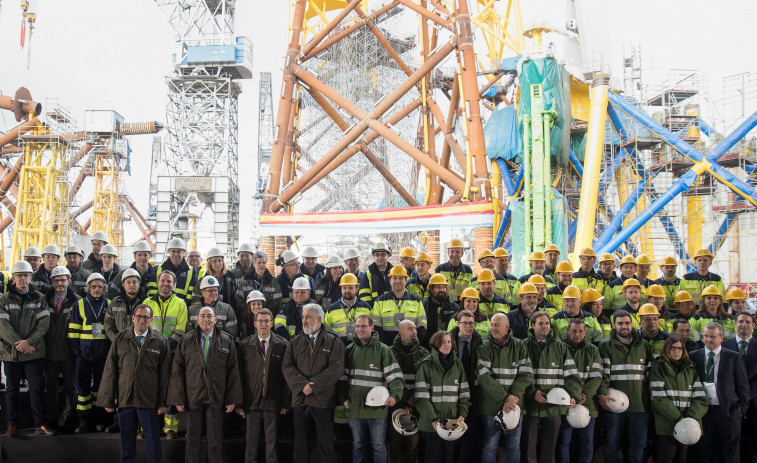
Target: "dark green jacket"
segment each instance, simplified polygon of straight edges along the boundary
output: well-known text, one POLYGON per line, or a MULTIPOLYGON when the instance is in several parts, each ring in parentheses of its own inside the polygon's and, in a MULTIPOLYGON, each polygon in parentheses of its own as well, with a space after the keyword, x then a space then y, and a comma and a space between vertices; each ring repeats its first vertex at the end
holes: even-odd
POLYGON ((602 382, 603 372, 601 358, 598 347, 590 343, 587 338, 584 342, 574 347, 569 341, 567 344, 569 351, 573 357, 579 375, 582 381, 582 393, 587 398, 583 404, 590 411, 590 416, 595 418, 599 415, 596 400, 597 392, 602 382))
POLYGON ((536 391, 541 391, 546 395, 550 390, 556 387, 562 387, 574 399, 578 402, 582 391, 582 383, 574 361, 566 344, 554 337, 551 332, 546 338, 544 347, 540 346, 532 329, 525 341, 534 372, 534 380, 526 391, 526 414, 530 416, 539 417, 566 415, 568 407, 559 405, 538 403, 534 398, 536 391))
POLYGON ((708 402, 694 362, 689 359, 684 360, 683 364, 678 367, 674 366, 666 356, 662 355, 653 362, 650 374, 650 387, 656 434, 664 435, 673 435, 674 426, 682 418, 693 418, 701 424, 701 420, 708 409, 708 402))
POLYGON ((403 374, 404 382, 404 390, 403 395, 399 403, 405 406, 409 406, 408 402, 413 394, 416 375, 416 364, 421 360, 429 355, 429 351, 422 347, 417 340, 406 350, 402 344, 400 336, 396 336, 391 349, 398 363, 403 374))
POLYGON ((50 314, 46 299, 42 294, 34 290, 30 284, 27 294, 22 295, 18 294, 13 286, 7 293, 0 295, 0 360, 14 362, 42 359, 46 357, 45 335, 49 329, 50 319, 50 314), (21 340, 27 340, 36 349, 34 353, 27 355, 16 350, 14 344, 21 340))
POLYGON ((650 412, 648 375, 653 358, 649 344, 643 340, 636 330, 632 330, 632 340, 630 345, 625 345, 618 337, 614 328, 610 333, 610 337, 599 345, 604 371, 602 384, 599 390, 599 395, 606 395, 609 387, 617 389, 623 392, 628 396, 630 403, 627 412, 650 412))
POLYGON ((521 411, 525 414, 525 407, 524 396, 526 389, 533 381, 533 368, 524 343, 513 336, 509 334, 504 344, 499 344, 490 334, 478 350, 478 385, 480 392, 478 403, 478 411, 484 415, 494 416, 503 408, 506 398, 510 395, 515 395, 521 404, 521 411))
POLYGON ((433 432, 432 422, 438 419, 456 419, 461 416, 466 418, 471 402, 469 386, 461 363, 453 351, 453 362, 451 367, 445 371, 440 361, 438 351, 432 350, 431 354, 419 362, 416 375, 415 390, 416 408, 420 414, 419 427, 420 431, 433 432))

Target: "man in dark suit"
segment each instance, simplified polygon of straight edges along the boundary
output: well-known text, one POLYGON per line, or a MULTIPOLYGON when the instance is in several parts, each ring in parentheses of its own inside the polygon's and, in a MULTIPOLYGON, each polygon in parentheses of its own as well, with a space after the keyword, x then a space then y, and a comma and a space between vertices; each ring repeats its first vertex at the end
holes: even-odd
POLYGON ((745 361, 750 390, 748 411, 741 425, 746 434, 741 441, 741 461, 751 463, 753 457, 757 452, 757 408, 755 404, 757 400, 757 338, 752 336, 755 325, 755 318, 751 313, 741 312, 736 317, 736 336, 722 342, 722 347, 739 353, 745 361))
POLYGON ((705 348, 694 351, 691 355, 704 386, 710 408, 702 420, 702 437, 696 445, 695 452, 700 462, 722 461, 724 463, 738 463, 740 459, 739 443, 741 431, 742 417, 746 414, 749 404, 749 385, 744 360, 738 353, 722 348, 723 334, 723 327, 714 321, 706 325, 702 333, 705 348))

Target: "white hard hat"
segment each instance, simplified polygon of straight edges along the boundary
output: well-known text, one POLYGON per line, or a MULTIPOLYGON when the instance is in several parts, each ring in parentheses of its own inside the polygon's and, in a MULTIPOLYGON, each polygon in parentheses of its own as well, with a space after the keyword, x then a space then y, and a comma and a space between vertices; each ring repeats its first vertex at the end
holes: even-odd
POLYGON ((521 411, 520 407, 517 404, 514 409, 509 412, 505 413, 503 408, 498 412, 494 419, 494 427, 503 433, 508 434, 514 431, 517 427, 520 421, 521 411))
POLYGON ((187 249, 186 243, 181 239, 182 238, 176 237, 170 240, 167 246, 167 250, 176 249, 182 250, 186 251, 187 249))
POLYGON ((134 245, 133 251, 134 253, 139 252, 147 252, 152 253, 152 249, 149 244, 146 240, 142 240, 138 242, 134 245))
POLYGON ((392 413, 392 424, 394 428, 400 435, 407 436, 415 434, 419 431, 418 424, 418 419, 413 415, 406 415, 404 408, 399 408, 392 413))
POLYGON ((42 255, 49 254, 55 255, 59 257, 61 256, 61 254, 60 250, 57 245, 53 244, 48 244, 50 245, 45 246, 42 251, 41 253, 42 255))
POLYGON ((581 429, 587 427, 591 419, 590 413, 588 409, 584 406, 580 404, 576 404, 575 407, 568 409, 566 419, 570 426, 574 428, 581 429))
POLYGON ((327 268, 340 267, 344 267, 344 264, 342 260, 339 256, 335 255, 329 257, 325 263, 325 267, 327 268))
POLYGON ((242 243, 239 247, 237 252, 237 256, 238 255, 243 252, 248 252, 246 253, 254 254, 255 252, 251 244, 247 243, 242 243))
POLYGON ((107 236, 104 232, 100 231, 96 231, 91 237, 91 241, 98 240, 105 242, 107 244, 108 242, 108 238, 107 236))
POLYGON ((266 301, 265 297, 262 292, 255 290, 254 290, 249 293, 247 297, 246 302, 248 304, 253 301, 260 301, 264 302, 266 301))
POLYGON ((40 257, 41 259, 41 252, 39 248, 35 246, 30 246, 25 249, 23 258, 34 257, 40 257))
POLYGON ((220 288, 220 284, 217 279, 213 276, 205 276, 202 280, 200 284, 200 290, 202 290, 215 287, 216 288, 220 288))
POLYGON ((66 276, 70 278, 71 274, 67 267, 63 266, 56 266, 51 272, 51 279, 60 276, 66 276))
POLYGON ((385 402, 389 399, 390 395, 388 389, 383 386, 376 386, 371 388, 366 397, 365 405, 372 407, 381 407, 385 406, 385 402))
POLYGON ((32 273, 33 271, 31 264, 24 260, 20 260, 15 263, 12 268, 12 274, 23 273, 32 273))
POLYGON ((99 273, 95 272, 94 271, 87 279, 86 284, 89 285, 92 281, 99 280, 105 282, 103 283, 107 283, 107 282, 103 275, 99 273))
POLYGON ((127 268, 123 273, 121 279, 122 282, 129 278, 134 277, 136 277, 141 283, 141 277, 140 273, 136 270, 132 268, 127 268))
POLYGON ((349 248, 345 251, 344 256, 344 260, 346 260, 360 257, 360 253, 357 249, 353 248, 349 248))
POLYGON ((68 245, 64 254, 66 255, 71 254, 77 254, 83 257, 85 256, 85 255, 82 249, 75 245, 68 245))
POLYGON ((558 405, 564 405, 569 406, 570 404, 571 398, 565 389, 559 387, 555 387, 549 391, 546 396, 547 402, 551 404, 558 405))
POLYGON ((215 257, 225 257, 224 255, 219 248, 215 247, 213 247, 207 252, 206 259, 209 259, 215 257))
POLYGON ((388 253, 390 257, 391 255, 391 251, 387 244, 383 242, 379 242, 374 245, 372 249, 371 253, 374 254, 377 252, 382 251, 388 253))
POLYGON ((294 280, 293 284, 292 289, 297 290, 311 290, 311 287, 308 279, 304 277, 300 277, 294 280))
POLYGON ((290 250, 286 250, 288 251, 283 251, 280 256, 281 261, 284 265, 298 258, 298 255, 294 252, 290 250))
POLYGON ((687 417, 678 421, 674 427, 674 438, 683 445, 692 445, 698 442, 702 435, 702 430, 698 422, 694 418, 687 417))
POLYGON ((308 246, 304 248, 302 253, 302 257, 315 258, 320 257, 316 248, 311 246, 308 246))
POLYGON ((110 244, 105 244, 102 248, 100 252, 101 255, 105 254, 106 255, 111 255, 117 257, 118 253, 115 247, 116 246, 114 246, 110 244))
POLYGON ((447 441, 454 441, 460 438, 467 430, 467 426, 464 422, 460 422, 456 420, 437 420, 436 433, 443 439, 447 441))
POLYGON ((609 405, 614 413, 621 413, 626 411, 629 405, 629 399, 627 395, 623 392, 619 390, 612 388, 608 388, 608 394, 613 400, 609 401, 609 405))

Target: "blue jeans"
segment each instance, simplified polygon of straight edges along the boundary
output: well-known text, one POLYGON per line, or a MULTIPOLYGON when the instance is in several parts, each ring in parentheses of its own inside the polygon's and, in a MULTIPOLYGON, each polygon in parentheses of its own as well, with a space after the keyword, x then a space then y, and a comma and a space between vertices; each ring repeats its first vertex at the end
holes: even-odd
POLYGON ((148 463, 159 463, 161 460, 161 450, 159 417, 155 408, 134 408, 130 407, 118 409, 117 416, 120 429, 121 451, 121 463, 128 463, 134 462, 136 458, 136 438, 139 427, 141 423, 146 440, 148 463))
MULTIPOLYGON (((483 434, 482 463, 493 463, 496 461, 498 445, 500 437, 500 433, 494 426, 494 416, 482 415, 483 425, 483 434)), ((523 417, 521 416, 517 427, 509 434, 505 436, 506 452, 507 462, 520 462, 521 456, 520 445, 523 417)))
POLYGON ((387 459, 386 436, 387 420, 383 418, 377 419, 364 419, 354 417, 349 409, 349 425, 352 431, 353 437, 353 463, 361 463, 365 461, 370 461, 369 454, 370 448, 373 447, 373 463, 385 463, 387 459))
POLYGON ((604 426, 607 434, 606 439, 606 463, 621 463, 624 461, 623 456, 623 440, 624 436, 629 437, 628 442, 628 463, 642 463, 644 459, 644 453, 647 441, 649 414, 641 412, 630 412, 616 413, 603 411, 602 417, 604 426))
POLYGON ((557 451, 556 460, 562 463, 570 463, 574 462, 583 463, 591 463, 593 458, 595 418, 591 418, 589 423, 585 428, 579 429, 575 429, 569 425, 565 417, 563 416, 557 447, 557 451), (571 438, 576 437, 573 441, 573 458, 571 458, 571 438))

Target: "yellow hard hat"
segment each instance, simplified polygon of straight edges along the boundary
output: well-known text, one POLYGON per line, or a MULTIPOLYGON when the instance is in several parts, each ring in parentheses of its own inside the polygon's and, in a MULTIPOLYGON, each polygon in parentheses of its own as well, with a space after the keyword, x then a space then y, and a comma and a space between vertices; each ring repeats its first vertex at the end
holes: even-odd
POLYGON ((557 264, 555 271, 555 273, 573 273, 574 271, 572 265, 569 261, 562 261, 557 264))
POLYGON ((579 255, 579 257, 583 257, 585 256, 592 257, 596 258, 597 257, 596 253, 594 249, 590 247, 589 247, 582 249, 579 255))
POLYGON ((389 277, 396 276, 407 278, 408 278, 408 275, 406 270, 403 266, 399 265, 394 265, 391 269, 388 275, 389 277))
POLYGON ((495 276, 493 272, 489 269, 484 269, 479 272, 477 278, 478 283, 482 282, 486 282, 495 281, 495 276))
POLYGON ((479 254, 478 259, 479 262, 485 258, 490 257, 495 257, 494 253, 490 250, 489 249, 485 249, 479 254))
POLYGON ((509 255, 505 249, 500 247, 501 248, 496 248, 493 253, 494 253, 495 258, 501 258, 499 257, 507 258, 510 256, 509 255))
POLYGON ((402 258, 409 258, 416 259, 415 251, 411 248, 410 247, 406 247, 401 250, 399 257, 402 258))
POLYGON ((622 266, 626 264, 631 264, 636 265, 636 259, 631 255, 626 255, 621 259, 620 266, 622 266))
POLYGON ((532 284, 535 285, 545 285, 546 287, 546 281, 544 277, 538 274, 535 274, 530 276, 527 282, 532 284))
POLYGON ((354 274, 350 273, 346 273, 341 277, 340 282, 340 286, 355 285, 355 286, 359 285, 358 279, 354 274))
POLYGON ((624 281, 622 286, 622 290, 625 291, 626 288, 630 286, 636 286, 640 288, 638 289, 641 289, 641 285, 639 281, 638 280, 633 278, 629 278, 624 281))
POLYGON ((615 261, 614 257, 612 254, 608 253, 602 253, 598 261, 598 263, 606 262, 609 261, 614 263, 615 261))
POLYGON ((434 285, 446 285, 448 284, 446 278, 443 274, 439 273, 436 273, 431 276, 428 283, 429 286, 434 285))
POLYGON ((639 265, 652 265, 652 261, 651 260, 646 254, 642 254, 636 257, 636 264, 639 265))
POLYGON ((580 299, 583 297, 579 288, 573 285, 568 285, 564 290, 562 295, 563 299, 568 298, 573 298, 580 299))
POLYGON ((658 308, 654 304, 646 303, 639 308, 638 315, 639 317, 650 316, 660 316, 658 308))
POLYGON ((463 242, 459 239, 456 238, 452 239, 448 242, 447 247, 448 249, 457 248, 463 249, 465 247, 463 242))
POLYGON ((714 285, 708 285, 702 292, 700 296, 702 298, 707 295, 716 296, 723 298, 723 296, 720 290, 714 285))
POLYGON ((518 294, 520 296, 527 294, 538 294, 538 291, 535 286, 531 283, 525 283, 520 286, 520 288, 518 294))
POLYGON ((646 290, 646 296, 649 297, 659 297, 663 298, 667 296, 666 295, 664 289, 661 285, 655 284, 654 285, 650 285, 646 290))
POLYGON ((548 244, 545 248, 544 252, 556 252, 559 254, 561 254, 559 247, 555 244, 548 244))
POLYGON ((461 292, 460 299, 461 301, 466 298, 472 298, 478 300, 480 299, 478 292, 474 288, 468 287, 461 292))
POLYGON ((582 304, 592 302, 600 301, 604 299, 604 296, 597 290, 593 288, 588 288, 582 292, 581 300, 582 304))
POLYGON ((538 251, 533 251, 530 256, 529 261, 546 261, 545 255, 544 252, 538 251))
POLYGON ((692 296, 691 295, 688 291, 683 291, 683 290, 677 292, 674 298, 674 304, 688 302, 692 302, 694 301, 692 296))
POLYGON ((420 252, 417 256, 415 260, 417 262, 426 262, 430 264, 434 263, 433 262, 430 256, 430 255, 425 252, 420 252))
POLYGON ((744 292, 744 291, 739 288, 733 288, 729 290, 728 290, 726 294, 725 300, 727 301, 736 300, 744 300, 748 298, 744 292))
POLYGON ((662 266, 677 266, 677 262, 675 258, 671 256, 666 256, 668 257, 665 257, 661 260, 659 265, 662 266))
POLYGON ((702 257, 703 256, 708 257, 712 260, 714 256, 710 250, 706 248, 701 248, 696 251, 690 259, 694 260, 698 257, 702 257))

